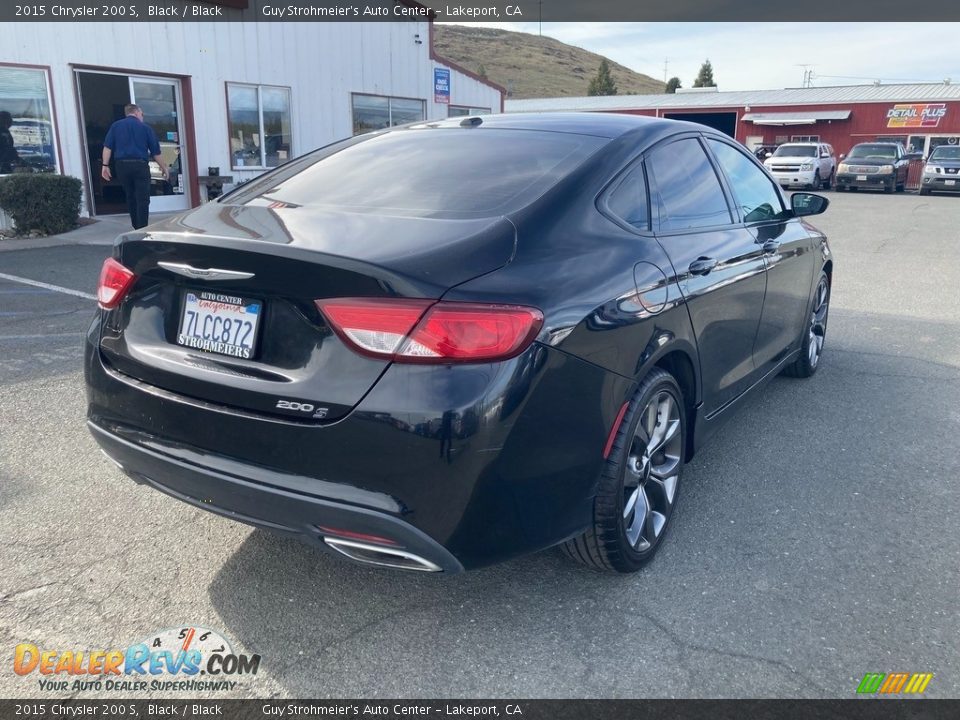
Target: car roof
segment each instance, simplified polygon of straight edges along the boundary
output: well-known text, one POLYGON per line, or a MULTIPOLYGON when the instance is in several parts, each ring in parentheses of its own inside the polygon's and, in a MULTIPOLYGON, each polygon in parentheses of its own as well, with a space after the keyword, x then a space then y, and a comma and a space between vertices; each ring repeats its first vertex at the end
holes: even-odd
POLYGON ((541 113, 517 113, 456 117, 443 120, 421 122, 405 126, 407 129, 473 127, 480 129, 506 129, 529 130, 590 135, 613 139, 628 133, 646 129, 652 137, 666 130, 688 129, 720 134, 708 127, 688 122, 646 116, 596 112, 545 112, 541 113))

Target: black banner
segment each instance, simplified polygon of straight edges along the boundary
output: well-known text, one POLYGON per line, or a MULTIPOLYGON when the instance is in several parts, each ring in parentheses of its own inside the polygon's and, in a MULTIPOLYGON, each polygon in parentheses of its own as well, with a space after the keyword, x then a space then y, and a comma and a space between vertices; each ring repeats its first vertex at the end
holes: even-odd
POLYGON ((152 720, 163 718, 228 718, 232 720, 310 718, 354 718, 369 720, 422 718, 468 720, 479 718, 512 718, 519 720, 623 720, 635 718, 646 720, 929 720, 954 720, 960 716, 960 700, 880 700, 876 699, 832 700, 511 700, 226 700, 192 699, 170 700, 0 700, 0 719, 9 720, 15 718, 93 720, 132 718, 152 720))
MULTIPOLYGON (((633 0, 446 0, 367 0, 108 0, 36 0, 32 2, 4 2, 0 8, 0 22, 31 21, 68 22, 89 21, 182 22, 253 21, 257 22, 350 21, 393 21, 430 18, 440 21, 461 23, 484 22, 699 21, 851 21, 916 21, 916 8, 899 0, 752 0, 672 0, 668 2, 633 0)), ((924 0, 921 17, 925 21, 960 21, 960 2, 956 0, 924 0)))

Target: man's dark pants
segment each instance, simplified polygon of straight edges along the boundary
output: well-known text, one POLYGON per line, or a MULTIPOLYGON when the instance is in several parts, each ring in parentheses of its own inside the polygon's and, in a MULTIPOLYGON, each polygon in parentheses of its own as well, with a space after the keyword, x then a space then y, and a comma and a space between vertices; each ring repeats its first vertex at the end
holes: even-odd
POLYGON ((116 163, 117 178, 124 190, 129 214, 134 229, 145 227, 148 223, 151 178, 148 161, 141 160, 118 159, 116 163))

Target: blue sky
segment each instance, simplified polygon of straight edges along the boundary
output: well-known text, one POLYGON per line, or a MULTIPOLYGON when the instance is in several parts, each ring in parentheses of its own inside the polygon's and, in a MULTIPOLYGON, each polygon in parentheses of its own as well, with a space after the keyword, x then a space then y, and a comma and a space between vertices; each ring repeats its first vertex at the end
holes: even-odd
MULTIPOLYGON (((709 58, 714 66, 714 76, 721 90, 765 89, 802 86, 804 63, 812 65, 815 86, 869 83, 876 79, 886 82, 939 82, 948 77, 960 84, 960 53, 956 52, 960 33, 960 23, 543 23, 543 34, 603 55, 638 72, 663 79, 665 58, 669 58, 668 76, 679 76, 683 87, 690 87, 704 59, 709 58)), ((476 24, 537 34, 537 22, 476 24)))

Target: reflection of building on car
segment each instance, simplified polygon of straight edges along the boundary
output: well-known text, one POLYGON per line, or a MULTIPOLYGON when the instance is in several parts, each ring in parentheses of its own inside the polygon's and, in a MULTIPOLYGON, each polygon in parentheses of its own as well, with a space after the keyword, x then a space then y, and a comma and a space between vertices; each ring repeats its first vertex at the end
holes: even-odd
POLYGON ((764 160, 764 164, 782 187, 801 186, 816 189, 823 187, 830 188, 833 181, 836 165, 833 148, 828 143, 788 143, 781 145, 768 157, 764 160))
POLYGON ((854 146, 847 157, 841 155, 841 162, 837 169, 836 182, 836 190, 842 191, 848 188, 854 190, 858 188, 881 189, 888 193, 904 191, 906 183, 910 158, 900 143, 862 143, 854 146))
POLYGON ((940 145, 933 150, 924 167, 920 194, 928 194, 932 192, 960 192, 960 145, 940 145))

